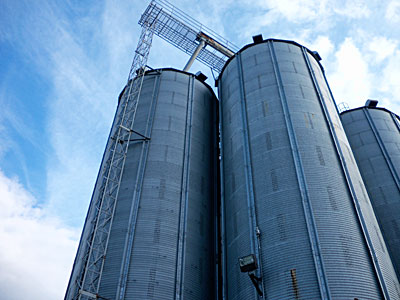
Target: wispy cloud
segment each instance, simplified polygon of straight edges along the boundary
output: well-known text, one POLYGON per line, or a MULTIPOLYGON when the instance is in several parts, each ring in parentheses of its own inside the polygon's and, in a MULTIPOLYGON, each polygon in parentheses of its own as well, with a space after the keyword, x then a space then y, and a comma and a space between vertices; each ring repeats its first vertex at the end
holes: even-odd
MULTIPOLYGON (((18 20, 18 24, 9 25, 7 37, 14 36, 13 42, 30 65, 35 65, 48 82, 51 89, 46 104, 47 109, 46 132, 50 147, 46 165, 47 171, 47 188, 46 203, 47 207, 71 225, 81 226, 90 198, 104 146, 117 102, 117 97, 125 82, 128 73, 134 45, 137 41, 137 35, 132 34, 132 12, 136 5, 127 3, 115 5, 114 1, 104 1, 101 10, 92 10, 89 4, 71 7, 67 5, 57 6, 47 1, 42 1, 40 6, 27 2, 23 3, 25 13, 18 20)), ((15 130, 25 130, 21 126, 17 126, 15 130)), ((27 123, 13 122, 18 125, 27 123)))
POLYGON ((366 18, 370 16, 371 15, 371 11, 368 5, 365 1, 360 0, 346 1, 347 0, 343 1, 331 2, 332 13, 333 12, 339 15, 344 16, 351 19, 355 19, 366 18))
POLYGON ((31 173, 28 169, 27 163, 27 159, 24 154, 21 144, 27 145, 31 149, 40 152, 45 156, 47 154, 47 150, 44 145, 43 140, 39 134, 33 128, 33 117, 22 107, 23 105, 18 98, 17 98, 9 92, 7 76, 6 73, 2 83, 0 86, 0 105, 1 109, 0 120, 0 162, 10 159, 10 156, 15 158, 15 168, 19 168, 23 177, 24 182, 29 190, 34 191, 35 189, 31 184, 31 173))

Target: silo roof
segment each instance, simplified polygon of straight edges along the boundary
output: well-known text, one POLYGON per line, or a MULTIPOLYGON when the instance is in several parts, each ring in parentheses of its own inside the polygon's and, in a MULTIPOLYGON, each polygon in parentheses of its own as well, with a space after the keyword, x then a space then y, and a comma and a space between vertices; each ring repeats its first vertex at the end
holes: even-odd
MULTIPOLYGON (((315 58, 322 70, 323 71, 324 71, 323 67, 319 61, 321 59, 317 59, 315 51, 312 51, 306 47, 296 42, 291 40, 278 39, 272 38, 268 38, 270 39, 266 39, 261 42, 253 43, 248 44, 242 47, 237 53, 241 53, 242 52, 248 48, 252 47, 253 45, 265 43, 270 41, 275 42, 282 42, 295 45, 300 47, 304 47, 306 50, 308 52, 315 58)), ((231 57, 226 61, 226 62, 220 73, 221 74, 222 74, 225 68, 236 55, 231 57)))
POLYGON ((342 115, 346 113, 351 112, 365 108, 379 110, 385 111, 391 114, 393 113, 397 118, 398 119, 400 120, 400 116, 395 113, 385 108, 381 107, 374 107, 362 106, 360 107, 355 108, 347 110, 346 110, 340 113, 340 115, 342 115))
MULTIPOLYGON (((159 71, 172 71, 182 73, 188 75, 192 75, 196 76, 195 74, 181 70, 170 67, 166 67, 164 68, 150 69, 146 71, 145 70, 145 75, 155 73, 159 71)), ((200 80, 197 80, 202 83, 215 95, 215 93, 211 86, 205 82, 200 80)), ((118 103, 119 103, 122 96, 123 95, 128 84, 127 83, 119 95, 118 99, 118 103)))

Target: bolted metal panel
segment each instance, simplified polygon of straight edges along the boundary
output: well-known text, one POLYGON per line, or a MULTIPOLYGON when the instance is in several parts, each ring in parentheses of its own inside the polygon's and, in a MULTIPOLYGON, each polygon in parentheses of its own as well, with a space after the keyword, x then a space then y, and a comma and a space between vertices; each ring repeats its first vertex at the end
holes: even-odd
MULTIPOLYGON (((132 130, 142 135, 132 135, 123 172, 101 278, 99 290, 99 296, 105 299, 214 299, 215 262, 214 255, 214 210, 217 180, 216 168, 217 154, 217 99, 209 86, 198 80, 192 74, 172 69, 160 69, 147 72, 144 78, 135 120, 132 130)), ((127 97, 125 88, 120 97, 127 97)), ((89 215, 85 223, 92 222, 89 215)))
POLYGON ((262 43, 246 46, 226 64, 220 76, 218 85, 221 103, 222 168, 224 211, 224 254, 226 299, 259 299, 247 274, 240 273, 238 258, 255 253, 259 262, 258 276, 262 277, 262 288, 266 299, 400 299, 394 287, 393 272, 388 256, 384 254, 385 245, 380 246, 380 233, 361 180, 337 113, 335 104, 316 56, 300 45, 291 41, 267 40, 262 43))
POLYGON ((400 278, 400 128, 398 116, 383 108, 363 107, 355 109, 346 111, 341 114, 342 122, 361 174, 362 176, 387 246, 397 273, 398 278, 400 278))

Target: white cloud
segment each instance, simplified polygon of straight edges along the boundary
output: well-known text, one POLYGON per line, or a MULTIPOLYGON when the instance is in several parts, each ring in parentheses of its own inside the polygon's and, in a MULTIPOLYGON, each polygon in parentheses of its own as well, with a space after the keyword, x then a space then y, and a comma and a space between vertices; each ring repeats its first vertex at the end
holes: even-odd
MULTIPOLYGON (((367 90, 368 94, 363 91, 359 93, 365 97, 354 103, 354 107, 363 105, 366 99, 370 98, 379 100, 379 106, 387 108, 397 113, 400 113, 400 90, 399 86, 400 78, 400 62, 399 57, 400 53, 399 44, 399 40, 383 35, 379 35, 364 28, 359 28, 352 33, 352 42, 357 48, 363 62, 362 70, 358 70, 361 74, 354 81, 363 78, 364 82, 369 82, 367 90), (365 67, 367 66, 367 72, 365 67)), ((351 59, 354 55, 349 52, 351 59)), ((331 70, 333 65, 327 71, 331 70)), ((334 91, 336 95, 336 90, 332 90, 334 91)))
POLYGON ((191 9, 184 12, 193 17, 198 21, 215 32, 226 39, 227 35, 225 31, 225 27, 229 30, 230 24, 224 24, 224 21, 228 19, 229 15, 226 14, 231 9, 237 5, 234 0, 215 1, 213 0, 205 0, 198 2, 196 6, 194 5, 189 8, 191 9))
POLYGON ((398 50, 388 59, 387 64, 384 68, 382 72, 378 86, 380 91, 384 93, 386 97, 383 98, 382 104, 386 104, 387 108, 394 110, 398 114, 400 114, 400 84, 399 86, 400 80, 400 50, 398 50))
POLYGON ((276 10, 286 18, 289 20, 298 22, 298 21, 314 19, 320 15, 324 14, 326 7, 326 1, 306 0, 293 1, 289 0, 283 0, 279 1, 265 1, 270 3, 269 7, 274 10, 276 10))
POLYGON ((328 80, 331 87, 337 103, 345 102, 349 104, 350 108, 358 107, 364 104, 365 100, 371 97, 372 83, 369 71, 368 64, 359 48, 355 44, 351 38, 346 38, 344 42, 340 45, 339 49, 335 54, 335 62, 331 66, 327 74, 328 80), (331 70, 333 66, 335 69, 331 70))
POLYGON ((396 0, 389 2, 386 9, 385 17, 387 20, 388 21, 392 23, 396 23, 400 22, 400 1, 396 0))
MULTIPOLYGON (((277 1, 273 0, 242 0, 240 4, 236 3, 236 8, 240 7, 241 13, 239 18, 234 21, 240 23, 242 28, 238 28, 238 35, 249 43, 251 36, 258 34, 264 31, 270 34, 265 38, 281 38, 290 39, 292 34, 294 35, 299 33, 299 30, 293 30, 288 24, 293 23, 300 24, 314 21, 319 18, 319 25, 313 27, 313 30, 319 30, 320 27, 330 27, 326 23, 327 20, 322 17, 326 14, 326 0, 317 1, 315 0, 300 0, 298 1, 284 0, 277 1)), ((302 30, 306 29, 307 26, 303 26, 302 30)))
POLYGON ((23 299, 28 296, 32 299, 61 299, 65 292, 77 245, 78 232, 64 227, 57 219, 47 215, 45 210, 36 206, 36 201, 30 193, 25 190, 17 180, 8 178, 0 171, 0 238, 1 242, 0 253, 0 294, 2 299, 12 300, 23 299))
POLYGON ((331 55, 334 50, 334 45, 330 39, 328 38, 330 37, 323 35, 325 36, 318 36, 310 45, 310 49, 318 52, 323 60, 325 61, 331 55))
POLYGON ((373 53, 373 57, 376 62, 378 63, 389 57, 394 55, 395 50, 398 44, 398 41, 392 40, 387 38, 383 36, 377 36, 369 40, 368 46, 369 50, 373 53))
POLYGON ((360 0, 354 0, 350 1, 346 0, 344 2, 340 1, 338 1, 332 2, 333 11, 338 14, 347 17, 351 19, 356 19, 369 17, 371 13, 371 12, 366 1, 360 0))
POLYGON ((329 1, 325 0, 299 0, 295 1, 287 0, 282 0, 278 1, 272 0, 255 0, 257 1, 243 0, 247 5, 253 7, 257 6, 261 10, 266 9, 271 10, 271 14, 279 15, 288 21, 296 23, 307 22, 317 22, 312 30, 318 30, 322 27, 326 29, 329 27, 328 23, 335 22, 338 17, 344 17, 348 19, 357 19, 366 18, 371 15, 371 11, 368 6, 370 4, 360 0, 354 0, 350 1, 346 0, 329 1))

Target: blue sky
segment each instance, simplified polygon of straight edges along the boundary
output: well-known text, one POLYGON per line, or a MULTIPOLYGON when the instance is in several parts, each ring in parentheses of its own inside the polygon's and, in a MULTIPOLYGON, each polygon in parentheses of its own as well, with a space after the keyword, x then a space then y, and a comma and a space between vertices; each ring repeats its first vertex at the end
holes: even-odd
MULTIPOLYGON (((55 299, 63 297, 75 254, 77 244, 117 102, 117 98, 126 81, 140 31, 137 22, 149 1, 107 0, 89 1, 1 0, 0 5, 0 206, 0 294, 7 299, 20 299, 29 292, 32 299, 55 299)), ((194 1, 176 0, 173 4, 240 47, 251 42, 251 36, 261 33, 266 38, 292 39, 320 53, 327 77, 337 102, 346 102, 352 107, 362 106, 367 98, 378 99, 382 105, 400 114, 400 1, 290 0, 194 1)), ((148 64, 153 67, 171 67, 182 68, 189 57, 155 36, 148 64)), ((211 76, 205 65, 195 63, 190 71, 201 70, 211 76)))

